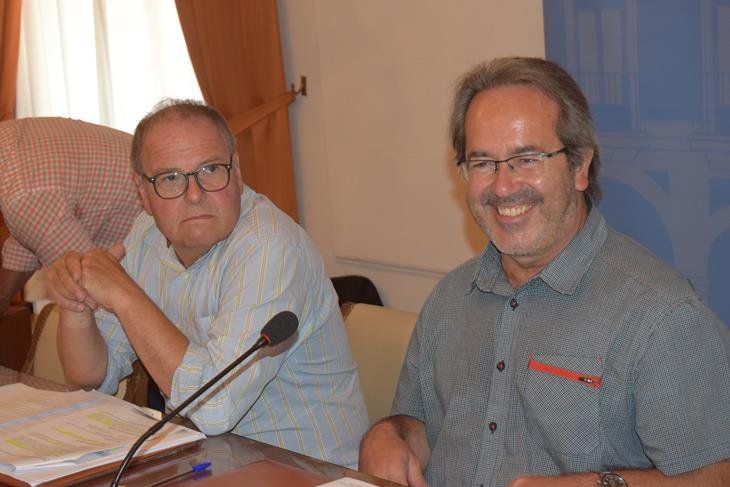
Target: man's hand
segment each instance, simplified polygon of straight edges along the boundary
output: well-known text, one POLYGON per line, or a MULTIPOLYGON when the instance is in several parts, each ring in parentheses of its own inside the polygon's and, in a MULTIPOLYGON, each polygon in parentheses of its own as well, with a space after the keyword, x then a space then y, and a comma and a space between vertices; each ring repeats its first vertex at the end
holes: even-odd
POLYGON ((126 298, 132 294, 141 292, 138 286, 121 265, 120 261, 125 254, 125 250, 122 244, 116 243, 107 251, 100 249, 96 249, 84 254, 81 259, 81 278, 79 283, 93 303, 97 307, 101 307, 115 313, 117 308, 124 305, 126 298))
POLYGON ((94 263, 98 260, 112 261, 119 267, 118 260, 123 253, 123 247, 115 246, 111 252, 97 250, 84 254, 68 251, 48 268, 48 279, 51 298, 60 308, 60 317, 58 335, 58 345, 59 357, 63 367, 67 382, 78 385, 86 389, 97 388, 103 381, 106 375, 108 358, 105 342, 96 324, 93 312, 98 306, 97 298, 91 293, 92 288, 105 289, 106 285, 97 279, 99 273, 94 263))
MULTIPOLYGON (((406 440, 402 437, 398 427, 386 419, 373 426, 363 439, 360 450, 359 468, 362 472, 412 487, 428 487, 422 472, 423 467, 416 453, 406 440)), ((425 431, 423 440, 425 441, 425 431)))
POLYGON ((75 252, 67 252, 50 266, 48 276, 52 300, 65 309, 76 312, 81 312, 85 310, 94 310, 101 306, 111 311, 119 304, 126 293, 138 290, 136 283, 130 278, 119 262, 125 253, 123 245, 117 242, 107 251, 98 249, 82 254, 75 252))
POLYGON ((92 310, 96 308, 96 304, 83 287, 81 283, 82 277, 82 259, 83 255, 73 251, 69 251, 51 264, 48 268, 48 280, 50 297, 57 305, 66 310, 79 313, 90 309, 92 310))

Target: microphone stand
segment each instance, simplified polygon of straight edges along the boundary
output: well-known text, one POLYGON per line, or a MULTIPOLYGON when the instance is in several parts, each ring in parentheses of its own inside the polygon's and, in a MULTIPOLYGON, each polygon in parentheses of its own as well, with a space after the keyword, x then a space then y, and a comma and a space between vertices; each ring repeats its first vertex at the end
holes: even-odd
POLYGON ((267 336, 263 334, 248 351, 239 357, 184 401, 151 427, 134 443, 118 468, 116 475, 110 486, 113 487, 118 487, 122 475, 138 449, 147 439, 157 432, 175 416, 232 370, 253 353, 263 347, 271 344, 271 339, 267 336))

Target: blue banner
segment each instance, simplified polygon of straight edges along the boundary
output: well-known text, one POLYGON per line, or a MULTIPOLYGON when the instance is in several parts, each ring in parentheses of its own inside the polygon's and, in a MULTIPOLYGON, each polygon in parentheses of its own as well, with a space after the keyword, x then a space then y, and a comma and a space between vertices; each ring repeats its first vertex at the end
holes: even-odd
POLYGON ((544 0, 546 55, 563 66, 576 78, 590 102, 598 133, 603 165, 601 178, 604 195, 600 208, 611 225, 638 241, 688 277, 708 305, 730 326, 730 0, 598 0, 594 1, 544 0))

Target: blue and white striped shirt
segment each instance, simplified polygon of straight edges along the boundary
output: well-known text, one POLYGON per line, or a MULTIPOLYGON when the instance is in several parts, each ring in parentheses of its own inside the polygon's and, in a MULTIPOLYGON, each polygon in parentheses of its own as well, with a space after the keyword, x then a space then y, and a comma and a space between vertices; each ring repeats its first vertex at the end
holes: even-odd
MULTIPOLYGON (((185 414, 206 434, 219 434, 228 431, 349 467, 356 467, 359 440, 369 424, 335 291, 325 273, 321 258, 305 232, 265 197, 245 187, 241 200, 241 215, 232 233, 187 269, 181 264, 150 216, 145 214, 138 218, 125 242, 126 252, 122 265, 163 312, 189 338, 189 346, 173 378, 171 397, 167 401, 167 408, 175 407, 252 345, 259 338, 262 325, 278 311, 289 310, 298 315, 300 323, 294 342, 260 351, 209 393, 196 402, 185 414)), ((110 352, 106 379, 99 390, 113 393, 120 379, 131 373, 131 364, 137 357, 115 315, 101 311, 95 316, 110 352)))

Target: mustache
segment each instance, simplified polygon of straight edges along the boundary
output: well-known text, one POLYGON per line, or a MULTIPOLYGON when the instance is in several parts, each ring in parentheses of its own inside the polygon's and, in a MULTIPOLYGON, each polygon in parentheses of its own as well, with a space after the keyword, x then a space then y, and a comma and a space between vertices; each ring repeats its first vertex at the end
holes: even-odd
POLYGON ((486 190, 480 195, 479 200, 480 204, 484 206, 490 205, 495 206, 515 206, 529 204, 537 204, 542 203, 543 199, 542 195, 534 189, 529 187, 525 187, 510 195, 506 196, 499 196, 490 191, 486 190))

